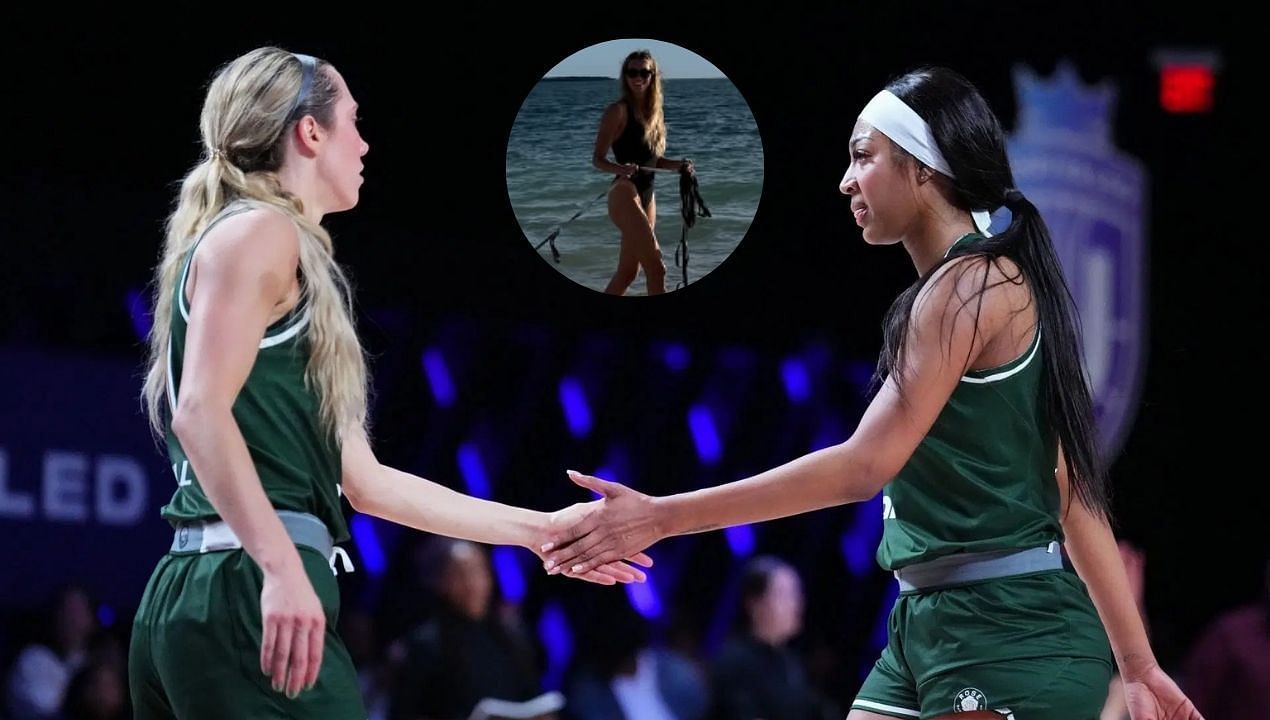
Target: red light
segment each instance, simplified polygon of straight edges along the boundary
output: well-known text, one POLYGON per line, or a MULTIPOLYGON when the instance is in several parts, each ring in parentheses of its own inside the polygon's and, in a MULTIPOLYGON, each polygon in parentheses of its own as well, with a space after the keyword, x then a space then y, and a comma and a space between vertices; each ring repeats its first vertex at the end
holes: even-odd
POLYGON ((1213 94, 1214 76, 1211 68, 1204 65, 1165 65, 1161 70, 1160 101, 1163 108, 1170 113, 1203 113, 1211 111, 1213 104, 1213 94))

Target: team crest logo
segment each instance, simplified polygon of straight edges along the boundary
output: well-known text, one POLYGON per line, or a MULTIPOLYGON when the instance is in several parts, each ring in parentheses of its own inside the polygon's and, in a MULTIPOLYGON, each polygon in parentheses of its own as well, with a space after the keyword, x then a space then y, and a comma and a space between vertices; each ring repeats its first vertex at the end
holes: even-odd
POLYGON ((188 527, 182 526, 178 533, 179 549, 185 549, 188 543, 188 527))
POLYGON ((988 710, 986 697, 978 689, 972 688, 966 688, 959 692, 956 696, 954 703, 954 712, 972 712, 978 710, 988 710))
POLYGON ((1133 421, 1142 372, 1144 339, 1143 308, 1145 299, 1144 228, 1146 223, 1145 172, 1140 162, 1113 146, 1111 118, 1117 90, 1108 80, 1087 87, 1068 63, 1062 63, 1050 79, 1042 79, 1022 65, 1014 68, 1018 113, 1015 129, 1008 146, 1017 186, 1039 209, 1046 222, 1077 307, 1083 332, 1084 358, 1093 395, 1099 439, 1105 458, 1117 454, 1133 421))

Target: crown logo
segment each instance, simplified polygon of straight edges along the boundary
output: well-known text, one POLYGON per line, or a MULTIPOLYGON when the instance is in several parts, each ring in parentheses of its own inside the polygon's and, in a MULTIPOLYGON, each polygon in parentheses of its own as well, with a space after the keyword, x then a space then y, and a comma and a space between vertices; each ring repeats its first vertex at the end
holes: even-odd
POLYGON ((1012 70, 1015 87, 1018 112, 1017 132, 1021 136, 1078 136, 1085 142, 1107 145, 1111 142, 1111 124, 1117 93, 1116 88, 1108 79, 1089 85, 1082 82, 1074 66, 1068 61, 1061 61, 1050 78, 1043 78, 1024 65, 1015 65, 1012 70))

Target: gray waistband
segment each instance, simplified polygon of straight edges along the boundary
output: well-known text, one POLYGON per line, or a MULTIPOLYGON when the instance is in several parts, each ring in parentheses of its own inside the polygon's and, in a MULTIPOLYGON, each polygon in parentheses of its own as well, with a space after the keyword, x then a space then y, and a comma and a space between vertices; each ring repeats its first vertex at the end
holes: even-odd
POLYGON ((1061 569, 1063 565, 1057 542, 1052 542, 1048 545, 1019 551, 1011 550, 953 555, 899 569, 895 573, 901 592, 926 590, 1027 573, 1061 569))
MULTIPOLYGON (((241 541, 225 521, 204 522, 206 521, 179 524, 175 529, 171 551, 177 553, 203 553, 242 548, 241 541)), ((316 549, 325 558, 332 558, 334 547, 333 539, 323 522, 311 514, 282 510, 277 513, 288 534, 295 543, 316 549)))

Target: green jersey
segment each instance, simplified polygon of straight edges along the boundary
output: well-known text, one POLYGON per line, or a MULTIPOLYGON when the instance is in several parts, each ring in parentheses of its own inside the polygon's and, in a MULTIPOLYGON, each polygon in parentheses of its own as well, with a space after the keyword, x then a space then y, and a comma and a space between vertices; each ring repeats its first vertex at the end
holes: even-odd
MULTIPOLYGON (((274 509, 311 513, 325 523, 336 544, 349 538, 340 500, 341 456, 334 438, 323 428, 319 414, 319 397, 315 389, 307 385, 304 377, 310 350, 308 334, 309 315, 303 302, 268 328, 260 341, 256 359, 231 411, 244 438, 259 479, 274 509)), ((160 514, 170 522, 198 519, 219 519, 179 441, 171 429, 170 419, 165 434, 170 461, 178 487, 160 514)), ((174 292, 168 359, 168 401, 174 410, 179 395, 189 314, 185 285, 194 254, 202 239, 202 235, 189 252, 174 292)), ((203 234, 222 219, 255 207, 251 202, 237 202, 228 206, 209 223, 203 234)))
POLYGON ((969 372, 963 377, 933 425, 907 463, 883 490, 883 536, 876 559, 886 571, 956 553, 1029 548, 1063 540, 1059 516, 1059 491, 1055 480, 1058 439, 1045 413, 1042 384, 1044 365, 1040 348, 1043 328, 1038 327, 1026 352, 1002 366, 969 372))

